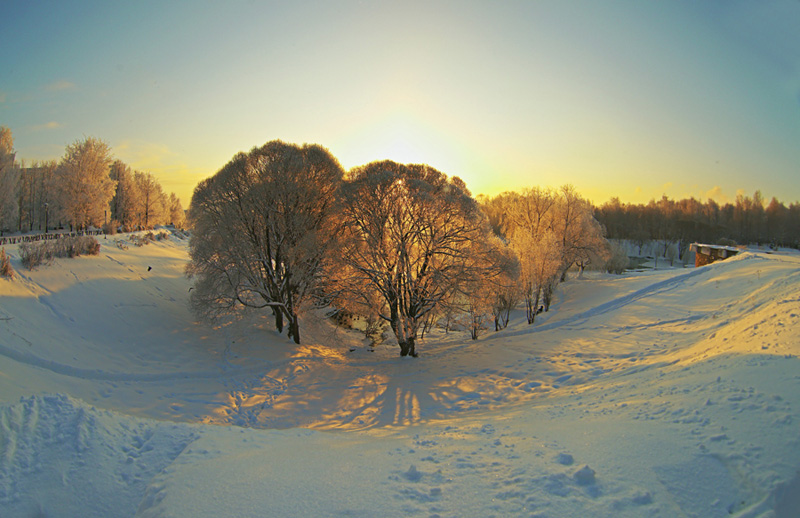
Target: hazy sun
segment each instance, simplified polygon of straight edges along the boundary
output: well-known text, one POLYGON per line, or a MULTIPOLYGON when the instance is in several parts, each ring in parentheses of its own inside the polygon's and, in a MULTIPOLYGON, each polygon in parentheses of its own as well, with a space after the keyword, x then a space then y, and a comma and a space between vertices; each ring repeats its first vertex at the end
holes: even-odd
POLYGON ((391 160, 402 164, 417 163, 424 163, 436 168, 449 175, 458 175, 458 155, 451 142, 445 137, 414 118, 399 113, 379 120, 373 121, 344 137, 336 148, 336 153, 346 169, 380 160, 391 160))

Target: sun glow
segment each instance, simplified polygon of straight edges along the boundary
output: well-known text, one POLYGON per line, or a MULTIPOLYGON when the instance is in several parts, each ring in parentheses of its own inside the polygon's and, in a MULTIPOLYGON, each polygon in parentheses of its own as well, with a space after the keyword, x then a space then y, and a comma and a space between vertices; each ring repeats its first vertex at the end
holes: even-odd
POLYGON ((461 152, 447 136, 424 122, 422 118, 403 113, 393 113, 362 125, 344 137, 332 147, 332 151, 338 156, 345 168, 350 168, 381 160, 391 160, 403 164, 422 163, 427 164, 449 175, 458 175, 461 168, 461 152))

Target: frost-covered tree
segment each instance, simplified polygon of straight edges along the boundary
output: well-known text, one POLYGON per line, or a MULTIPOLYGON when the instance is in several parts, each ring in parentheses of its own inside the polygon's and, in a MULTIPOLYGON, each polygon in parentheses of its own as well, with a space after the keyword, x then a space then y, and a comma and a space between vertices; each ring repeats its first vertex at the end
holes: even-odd
POLYGON ((183 227, 185 219, 185 213, 180 200, 174 192, 169 194, 168 203, 168 222, 178 228, 183 227))
POLYGON ((520 262, 520 277, 523 297, 525 302, 527 322, 533 324, 541 302, 548 302, 544 305, 549 306, 549 295, 551 295, 557 281, 562 263, 562 252, 560 240, 552 230, 547 229, 537 234, 532 234, 524 229, 524 227, 519 227, 514 236, 512 243, 518 254, 520 262))
POLYGON ((191 261, 186 272, 197 277, 191 297, 192 306, 199 316, 208 317, 234 312, 240 307, 272 309, 278 331, 282 331, 286 319, 289 337, 300 344, 298 313, 304 303, 319 291, 325 265, 335 244, 337 199, 343 171, 338 161, 323 147, 316 145, 299 146, 278 141, 272 141, 247 153, 239 153, 215 175, 201 182, 195 190, 189 209, 189 222, 193 231, 190 241, 191 261))
POLYGON ((168 215, 167 211, 168 207, 165 207, 165 197, 163 189, 158 181, 152 173, 146 172, 135 171, 133 177, 138 196, 136 206, 136 221, 139 226, 145 228, 151 228, 155 225, 164 223, 168 215))
POLYGON ((550 301, 555 288, 568 269, 576 265, 582 270, 590 264, 603 264, 608 251, 602 228, 593 216, 591 205, 577 194, 572 186, 566 185, 557 190, 536 187, 525 189, 520 193, 505 193, 484 203, 491 215, 495 232, 508 242, 519 258, 521 273, 519 277, 522 296, 525 300, 527 321, 533 323, 541 301, 545 309, 549 308, 550 301))
POLYGON ((521 297, 521 292, 519 288, 519 278, 521 271, 519 260, 517 256, 511 248, 507 246, 503 246, 501 250, 506 259, 500 269, 498 276, 492 280, 491 289, 493 302, 492 307, 492 313, 496 331, 506 328, 509 322, 511 311, 519 304, 521 297))
POLYGON ((13 147, 13 138, 11 130, 4 126, 0 126, 0 236, 3 231, 12 229, 17 219, 18 209, 17 190, 18 192, 19 169, 16 164, 15 159, 15 153, 13 147))
POLYGON ((559 198, 557 193, 551 189, 537 187, 525 189, 518 195, 511 199, 512 203, 509 207, 509 224, 508 235, 513 235, 517 232, 522 232, 530 236, 538 236, 554 228, 559 198))
POLYGON ((104 223, 109 205, 114 193, 116 184, 109 175, 113 160, 109 146, 100 139, 89 137, 81 141, 77 141, 67 147, 64 156, 59 164, 56 181, 64 213, 70 224, 78 228, 84 228, 90 225, 99 226, 104 223))
POLYGON ((416 356, 415 344, 421 324, 429 314, 467 283, 486 272, 483 244, 491 237, 491 230, 485 216, 461 180, 457 177, 451 178, 426 165, 403 165, 388 160, 369 164, 351 170, 343 189, 343 214, 344 232, 341 257, 344 264, 339 274, 359 289, 344 297, 362 297, 365 304, 372 294, 376 294, 381 306, 372 308, 384 321, 388 322, 398 342, 401 356, 416 356))
POLYGON ((498 238, 493 236, 478 246, 484 250, 476 250, 476 256, 482 260, 475 274, 467 276, 459 292, 463 308, 468 318, 467 326, 474 341, 480 334, 486 328, 489 321, 494 321, 495 332, 507 327, 510 311, 517 305, 519 290, 518 286, 519 264, 515 253, 498 238))
POLYGON ((116 182, 116 190, 110 204, 111 212, 111 219, 119 223, 126 231, 134 228, 137 224, 137 211, 140 203, 139 200, 140 196, 138 186, 134 180, 134 176, 133 172, 129 166, 120 160, 115 160, 111 167, 110 176, 116 182))
POLYGON ((590 264, 595 263, 603 264, 607 257, 607 243, 604 237, 602 228, 593 215, 593 209, 590 203, 581 197, 572 185, 566 185, 560 188, 554 210, 555 214, 551 228, 560 242, 561 248, 561 280, 565 277, 567 270, 574 265, 578 266, 581 272, 590 264))

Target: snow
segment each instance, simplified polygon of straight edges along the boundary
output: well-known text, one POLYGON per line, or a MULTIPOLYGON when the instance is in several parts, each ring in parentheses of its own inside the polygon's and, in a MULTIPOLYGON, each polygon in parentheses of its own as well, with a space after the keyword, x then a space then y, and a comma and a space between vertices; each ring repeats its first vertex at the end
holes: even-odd
POLYGON ((466 333, 436 331, 419 344, 420 359, 400 358, 396 346, 367 347, 359 335, 308 315, 302 323, 305 345, 295 346, 258 314, 212 327, 195 321, 187 306, 191 281, 183 275, 188 243, 180 235, 137 248, 128 234, 102 238, 99 256, 64 259, 31 272, 21 268, 17 247, 5 246, 17 275, 13 281, 0 279, 0 516, 515 516, 796 517, 800 508, 800 371, 797 357, 800 352, 800 255, 747 253, 703 267, 648 271, 617 276, 588 272, 559 286, 552 309, 528 326, 521 311, 513 315, 509 329, 471 341, 466 333))

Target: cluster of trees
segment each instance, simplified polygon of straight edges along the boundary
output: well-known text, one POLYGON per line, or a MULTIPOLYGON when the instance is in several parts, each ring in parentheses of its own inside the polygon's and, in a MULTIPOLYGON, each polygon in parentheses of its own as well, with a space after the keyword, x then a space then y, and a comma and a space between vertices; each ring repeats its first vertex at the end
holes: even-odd
POLYGON ((0 126, 0 236, 5 231, 27 232, 36 230, 43 231, 68 225, 73 229, 107 226, 114 229, 121 225, 124 229, 151 228, 155 225, 171 223, 181 227, 185 217, 181 202, 174 193, 166 195, 157 179, 151 173, 135 171, 119 160, 113 159, 110 147, 101 140, 89 137, 67 146, 63 158, 59 161, 33 162, 29 168, 16 162, 11 130, 0 126))
POLYGON ((692 242, 716 243, 721 242, 768 244, 773 246, 800 248, 800 203, 796 202, 786 206, 774 197, 768 204, 757 190, 753 196, 738 195, 734 203, 719 204, 710 199, 705 204, 693 198, 675 201, 664 196, 659 201, 652 200, 647 204, 623 204, 616 197, 595 209, 595 217, 605 227, 609 238, 630 240, 640 246, 651 240, 662 242, 666 251, 670 243, 677 243, 679 257, 683 257, 692 242))
POLYGON ((483 200, 483 205, 496 234, 510 244, 520 261, 521 294, 525 304, 528 322, 532 324, 540 308, 548 311, 556 284, 563 280, 569 268, 576 265, 581 272, 590 265, 603 266, 611 255, 609 245, 603 236, 603 229, 593 215, 593 209, 590 203, 577 194, 573 186, 567 185, 557 190, 536 187, 524 190, 520 193, 508 192, 495 197, 483 200))
POLYGON ((200 317, 215 317, 248 308, 271 309, 279 332, 287 324, 289 337, 300 343, 298 313, 310 304, 326 304, 347 315, 363 319, 369 332, 387 325, 396 338, 402 355, 416 356, 416 341, 436 321, 462 318, 474 339, 490 320, 497 330, 507 325, 510 311, 524 298, 528 309, 528 322, 533 322, 541 300, 548 307, 555 286, 573 264, 582 268, 607 256, 607 244, 588 204, 569 185, 558 191, 535 189, 475 200, 461 179, 448 176, 426 165, 404 165, 389 161, 374 162, 345 172, 329 151, 319 145, 296 145, 275 141, 237 155, 217 173, 196 187, 189 209, 191 261, 186 273, 197 278, 191 297, 192 306, 200 317))

